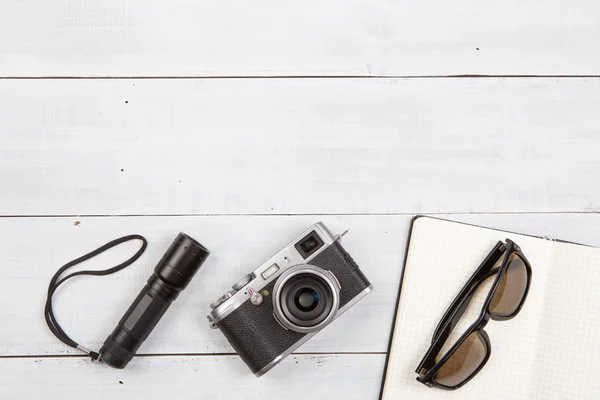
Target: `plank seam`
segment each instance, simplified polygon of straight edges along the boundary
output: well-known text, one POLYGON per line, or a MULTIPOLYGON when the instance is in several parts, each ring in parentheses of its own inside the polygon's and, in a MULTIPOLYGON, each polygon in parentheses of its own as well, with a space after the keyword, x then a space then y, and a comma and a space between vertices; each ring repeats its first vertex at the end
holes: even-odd
POLYGON ((600 78, 600 74, 577 74, 573 75, 559 74, 554 75, 550 74, 453 74, 449 75, 248 75, 214 76, 112 76, 109 75, 105 76, 0 76, 0 80, 260 80, 283 79, 301 79, 305 80, 314 79, 424 79, 483 79, 506 78, 561 78, 559 79, 572 78, 578 79, 585 78, 600 78))
MULTIPOLYGON (((135 357, 224 357, 237 356, 237 353, 159 353, 155 354, 136 354, 135 357)), ((83 354, 62 354, 58 355, 6 355, 0 356, 0 359, 26 359, 49 358, 69 358, 86 359, 90 357, 83 354)), ((302 352, 300 353, 292 353, 292 355, 299 356, 321 356, 344 355, 385 355, 387 352, 323 352, 319 353, 311 352, 302 352)))
POLYGON ((426 215, 549 215, 560 214, 591 215, 600 214, 600 210, 564 210, 560 211, 500 211, 454 212, 420 212, 364 213, 239 213, 229 214, 225 213, 181 214, 54 214, 4 215, 0 215, 0 218, 12 219, 25 218, 112 218, 121 217, 125 218, 138 217, 282 217, 305 216, 403 216, 426 215))

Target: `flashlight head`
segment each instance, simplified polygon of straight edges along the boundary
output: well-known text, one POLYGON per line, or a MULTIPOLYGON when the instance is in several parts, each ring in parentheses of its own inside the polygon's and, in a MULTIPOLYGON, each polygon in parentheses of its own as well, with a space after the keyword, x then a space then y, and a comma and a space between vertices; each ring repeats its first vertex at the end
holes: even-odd
POLYGON ((182 231, 176 238, 171 245, 155 268, 155 273, 159 278, 168 283, 179 291, 185 289, 191 280, 200 268, 210 253, 205 247, 182 231))

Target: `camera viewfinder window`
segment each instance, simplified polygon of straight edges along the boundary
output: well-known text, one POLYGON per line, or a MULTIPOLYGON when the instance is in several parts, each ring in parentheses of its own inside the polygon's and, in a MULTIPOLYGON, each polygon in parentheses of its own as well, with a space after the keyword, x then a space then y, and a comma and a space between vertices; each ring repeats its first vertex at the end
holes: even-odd
POLYGON ((298 242, 295 246, 297 250, 302 256, 305 260, 317 250, 322 247, 324 243, 314 230, 305 237, 298 242))

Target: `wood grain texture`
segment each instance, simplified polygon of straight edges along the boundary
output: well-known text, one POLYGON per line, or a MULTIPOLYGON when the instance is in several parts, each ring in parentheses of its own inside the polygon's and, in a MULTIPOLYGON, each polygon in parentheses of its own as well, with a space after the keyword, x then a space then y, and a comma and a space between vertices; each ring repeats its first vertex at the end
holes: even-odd
MULTIPOLYGON (((305 399, 309 390, 313 398, 377 399, 411 215, 426 212, 485 226, 600 245, 600 147, 598 121, 600 77, 600 1, 510 0, 498 3, 464 0, 451 3, 369 0, 284 2, 116 0, 11 0, 0 2, 0 327, 0 399, 95 399, 174 398, 305 399), (211 302, 237 280, 319 219, 335 231, 350 230, 343 242, 375 286, 373 292, 263 378, 255 379, 219 332, 209 329, 205 316, 211 302), (93 364, 57 340, 44 324, 42 312, 49 277, 64 263, 118 236, 139 232, 150 240, 148 251, 134 266, 107 278, 81 277, 65 285, 55 296, 56 315, 67 333, 86 346, 98 349, 178 231, 192 235, 213 251, 209 260, 142 347, 126 371, 93 364), (560 75, 564 78, 429 79, 448 75, 560 75), (26 79, 51 77, 120 79, 26 79)), ((137 247, 130 242, 84 265, 98 270, 128 259, 137 247)))
MULTIPOLYGON (((105 277, 80 277, 66 284, 55 295, 56 316, 67 333, 85 346, 97 350, 144 284, 155 264, 178 232, 184 231, 200 241, 213 253, 188 288, 181 295, 140 350, 140 354, 190 354, 233 353, 232 349, 219 331, 210 329, 205 317, 211 303, 241 277, 268 258, 311 224, 321 219, 336 233, 349 228, 343 244, 357 261, 374 286, 374 291, 326 329, 307 342, 299 351, 313 353, 348 352, 386 352, 410 221, 410 216, 302 216, 286 217, 264 216, 218 216, 211 217, 0 218, 0 306, 0 356, 22 356, 80 354, 56 340, 45 325, 42 314, 47 285, 52 275, 61 265, 115 238, 135 232, 145 235, 150 243, 147 252, 136 264, 117 274, 105 277)), ((521 215, 460 215, 446 216, 465 222, 536 235, 545 235, 600 246, 600 214, 525 214, 521 215)), ((103 269, 121 262, 135 252, 137 244, 131 243, 119 247, 83 265, 87 269, 103 269)))
POLYGON ((600 171, 598 117, 600 102, 600 79, 585 78, 541 79, 426 79, 130 80, 0 80, 0 185, 0 215, 245 214, 296 214, 595 211, 600 209, 600 186, 594 184, 600 171))
POLYGON ((406 0, 396 1, 336 0, 325 3, 314 0, 288 2, 272 1, 252 3, 242 0, 215 1, 103 0, 30 0, 26 1, 2 1, 0 9, 0 76, 257 76, 300 75, 304 76, 349 75, 371 76, 376 75, 531 74, 569 75, 600 74, 600 52, 598 47, 600 3, 594 0, 551 0, 543 3, 533 0, 509 0, 495 3, 470 0, 443 2, 432 0, 413 2, 406 0))
POLYGON ((0 359, 0 394, 1 398, 78 400, 84 397, 88 400, 121 399, 125 400, 142 398, 167 399, 306 399, 307 395, 317 399, 336 398, 354 400, 375 399, 378 394, 385 355, 311 355, 307 356, 291 356, 260 379, 256 379, 237 356, 206 357, 146 357, 134 359, 126 370, 118 370, 102 365, 97 365, 81 358, 43 359, 0 359))
MULTIPOLYGON (((56 316, 67 333, 87 347, 98 349, 141 289, 158 261, 178 232, 183 231, 197 239, 211 251, 211 255, 189 287, 182 293, 153 333, 140 349, 139 353, 234 353, 220 331, 210 329, 206 317, 210 305, 236 282, 287 244, 319 218, 312 216, 297 217, 148 217, 78 218, 79 226, 70 218, 20 218, 2 219, 2 241, 0 259, 7 260, 0 268, 2 288, 0 296, 0 355, 52 355, 78 352, 62 344, 50 333, 43 319, 43 307, 47 285, 52 275, 61 265, 117 237, 132 233, 142 233, 151 244, 140 262, 120 273, 105 277, 81 277, 66 284, 55 295, 56 316), (17 231, 26 233, 27 241, 20 235, 13 235, 17 231)), ((335 231, 351 230, 343 242, 377 289, 349 311, 328 329, 315 337, 301 349, 305 352, 366 352, 383 351, 392 321, 393 297, 400 275, 408 218, 357 217, 328 217, 323 220, 335 231)), ((119 263, 135 253, 140 244, 130 243, 89 262, 85 268, 103 269, 119 263)))

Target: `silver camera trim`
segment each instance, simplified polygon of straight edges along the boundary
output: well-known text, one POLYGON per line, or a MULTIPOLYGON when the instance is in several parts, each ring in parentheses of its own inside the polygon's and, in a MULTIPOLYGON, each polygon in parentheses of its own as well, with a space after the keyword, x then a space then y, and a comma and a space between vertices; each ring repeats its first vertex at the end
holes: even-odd
POLYGON ((273 290, 273 304, 275 317, 284 328, 301 333, 309 333, 318 331, 322 329, 334 320, 339 309, 340 299, 339 293, 341 289, 339 282, 333 273, 313 265, 305 264, 300 264, 292 267, 280 275, 280 279, 276 283, 273 290), (290 279, 300 274, 308 274, 317 276, 324 280, 330 288, 332 292, 332 307, 329 313, 325 319, 316 325, 307 327, 296 325, 286 317, 284 308, 288 308, 281 305, 281 292, 284 286, 290 279))
POLYGON ((246 276, 251 278, 246 285, 237 290, 232 289, 226 293, 213 303, 214 307, 207 317, 212 327, 216 328, 216 324, 225 318, 244 303, 250 300, 252 293, 263 288, 276 279, 286 271, 294 266, 307 264, 341 237, 334 236, 322 222, 318 222, 310 227, 294 239, 285 247, 246 276), (305 260, 295 247, 296 243, 314 230, 323 241, 323 245, 305 260), (262 274, 274 264, 278 264, 279 270, 266 279, 262 278, 262 274))

